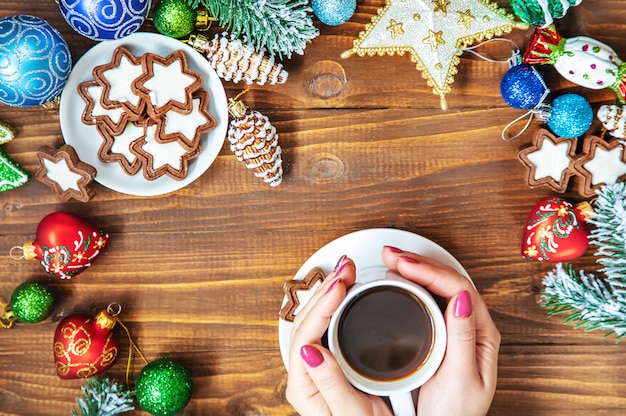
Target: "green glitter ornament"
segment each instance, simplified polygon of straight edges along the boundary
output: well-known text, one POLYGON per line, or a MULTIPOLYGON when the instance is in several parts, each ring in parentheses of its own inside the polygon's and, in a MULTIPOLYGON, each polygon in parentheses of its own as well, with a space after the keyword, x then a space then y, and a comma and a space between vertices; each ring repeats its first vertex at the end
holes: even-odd
POLYGON ((36 282, 24 282, 17 287, 12 294, 10 303, 12 312, 18 321, 28 323, 37 323, 42 321, 47 318, 51 314, 54 307, 54 294, 50 288, 45 284, 36 282))
POLYGON ((14 138, 16 134, 16 130, 10 125, 4 122, 0 121, 0 145, 3 144, 7 143, 13 139, 14 138))
POLYGON ((27 171, 14 161, 4 152, 0 149, 0 192, 1 192, 19 187, 25 184, 29 179, 29 175, 27 171))
POLYGON ((193 381, 188 371, 184 366, 177 362, 167 358, 162 358, 154 361, 145 366, 141 371, 136 381, 135 388, 135 393, 139 406, 154 416, 173 416, 183 409, 191 399, 193 386, 193 381))
POLYGON ((583 0, 549 0, 545 1, 539 0, 510 0, 510 4, 516 16, 526 23, 536 27, 545 27, 553 23, 553 19, 558 19, 564 17, 571 6, 578 6, 583 0))
POLYGON ((186 0, 160 0, 155 7, 153 14, 154 25, 159 32, 167 36, 178 39, 187 36, 195 29, 197 20, 197 12, 188 4, 186 0))

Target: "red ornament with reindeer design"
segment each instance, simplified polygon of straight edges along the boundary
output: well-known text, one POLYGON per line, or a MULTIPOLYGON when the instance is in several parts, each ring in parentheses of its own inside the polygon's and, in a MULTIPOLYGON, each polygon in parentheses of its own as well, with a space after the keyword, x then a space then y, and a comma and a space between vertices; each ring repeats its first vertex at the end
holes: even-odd
POLYGON ((528 260, 557 262, 570 261, 583 255, 588 249, 588 232, 585 222, 591 211, 591 207, 588 203, 584 202, 575 206, 564 198, 556 197, 548 197, 540 200, 529 213, 524 230, 522 242, 522 253, 528 260))
POLYGON ((37 226, 35 241, 24 243, 22 247, 25 260, 39 260, 49 275, 64 279, 68 279, 80 273, 90 266, 97 256, 102 252, 108 241, 109 236, 93 224, 84 219, 69 213, 61 212, 54 212, 43 218, 37 226))
POLYGON ((116 321, 113 315, 103 310, 95 318, 83 313, 74 313, 61 320, 56 328, 53 347, 55 364, 58 376, 63 379, 88 378, 103 373, 113 366, 117 360, 120 347, 119 340, 113 331, 116 321))

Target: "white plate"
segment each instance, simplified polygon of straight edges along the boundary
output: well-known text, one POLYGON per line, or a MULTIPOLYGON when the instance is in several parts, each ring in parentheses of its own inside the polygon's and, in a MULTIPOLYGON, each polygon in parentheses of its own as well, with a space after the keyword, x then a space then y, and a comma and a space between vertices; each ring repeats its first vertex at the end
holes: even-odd
POLYGON ((152 196, 165 194, 183 188, 198 178, 210 167, 222 148, 228 124, 227 101, 225 91, 221 81, 206 59, 191 47, 178 40, 160 34, 139 32, 118 40, 101 42, 97 44, 85 53, 76 64, 69 77, 62 93, 59 110, 61 130, 66 143, 74 147, 80 159, 96 168, 97 172, 95 180, 104 186, 119 192, 140 196, 152 196), (140 172, 133 176, 126 174, 118 163, 104 163, 98 159, 98 150, 102 142, 95 126, 82 124, 81 117, 85 104, 77 91, 78 85, 84 81, 92 80, 92 68, 111 61, 114 49, 122 45, 136 56, 140 56, 149 51, 164 57, 176 50, 183 50, 187 56, 189 68, 201 74, 204 79, 203 88, 210 93, 209 111, 218 123, 214 129, 201 137, 202 152, 189 162, 188 175, 181 182, 164 175, 152 181, 146 180, 140 172))
MULTIPOLYGON (((381 255, 384 245, 393 246, 433 258, 453 268, 466 277, 471 281, 468 274, 463 267, 452 255, 439 245, 419 235, 406 231, 394 229, 366 229, 345 235, 327 244, 312 255, 301 267, 293 279, 303 279, 313 267, 319 267, 327 274, 331 272, 337 261, 344 254, 354 260, 357 270, 363 270, 373 267, 384 266, 381 255)), ((279 318, 278 327, 278 332, 281 355, 285 366, 288 370, 290 337, 293 324, 279 318)), ((282 305, 286 303, 288 299, 284 298, 282 305)), ((360 282, 365 282, 365 280, 356 279, 360 282)))

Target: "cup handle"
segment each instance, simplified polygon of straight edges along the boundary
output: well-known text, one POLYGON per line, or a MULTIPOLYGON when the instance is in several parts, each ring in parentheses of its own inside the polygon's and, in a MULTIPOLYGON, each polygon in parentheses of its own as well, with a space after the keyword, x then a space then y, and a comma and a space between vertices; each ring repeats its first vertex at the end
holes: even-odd
POLYGON ((413 400, 412 392, 408 392, 395 394, 396 395, 390 395, 389 397, 393 411, 394 416, 416 416, 416 406, 413 400))

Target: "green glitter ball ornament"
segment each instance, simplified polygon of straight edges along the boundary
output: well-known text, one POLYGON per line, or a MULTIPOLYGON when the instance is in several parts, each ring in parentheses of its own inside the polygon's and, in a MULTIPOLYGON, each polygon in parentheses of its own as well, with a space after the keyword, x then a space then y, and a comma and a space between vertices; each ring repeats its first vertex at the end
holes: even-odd
POLYGON ((153 14, 154 25, 159 32, 167 36, 178 39, 186 36, 193 32, 195 28, 197 19, 197 12, 188 4, 186 0, 160 0, 155 7, 153 14))
POLYGON ((11 297, 11 309, 18 321, 28 323, 37 323, 42 321, 48 317, 52 312, 55 300, 53 291, 46 284, 35 282, 24 282, 15 289, 11 297))
POLYGON ((136 381, 135 388, 135 393, 139 406, 154 416, 173 416, 183 409, 191 399, 193 386, 193 381, 188 371, 184 366, 177 362, 167 358, 162 358, 154 361, 145 366, 141 371, 136 381))

